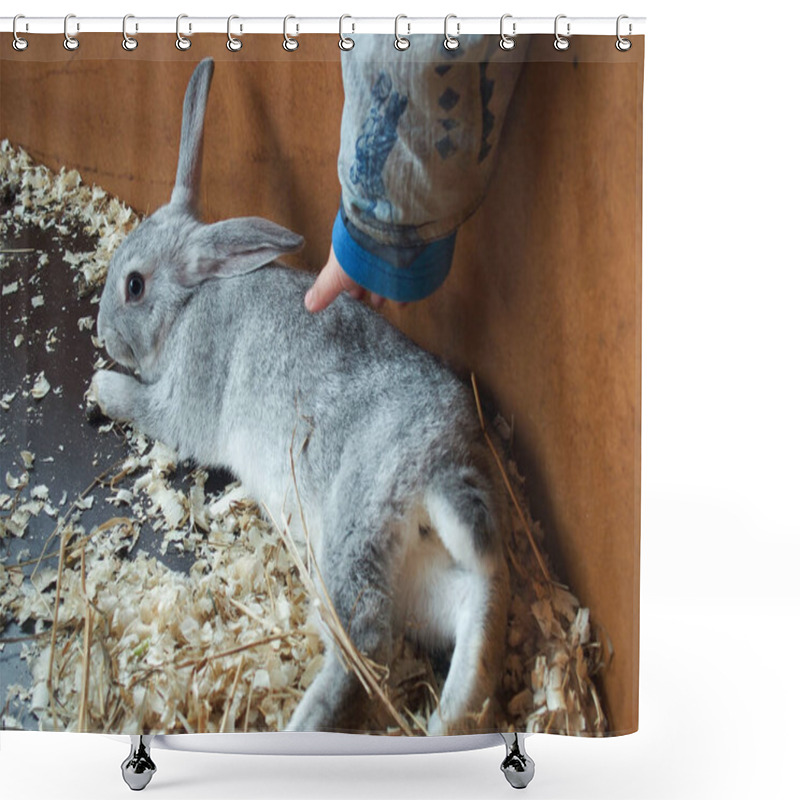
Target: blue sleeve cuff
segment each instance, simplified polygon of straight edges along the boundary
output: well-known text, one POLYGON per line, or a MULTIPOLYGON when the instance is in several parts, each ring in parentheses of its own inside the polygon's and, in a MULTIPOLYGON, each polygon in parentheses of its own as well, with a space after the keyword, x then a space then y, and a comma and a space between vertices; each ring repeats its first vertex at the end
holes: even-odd
POLYGON ((382 297, 399 302, 417 301, 428 296, 441 286, 449 272, 452 262, 456 234, 424 244, 399 247, 383 245, 355 230, 350 230, 340 207, 333 227, 332 242, 334 252, 341 266, 350 278, 366 289, 382 297))

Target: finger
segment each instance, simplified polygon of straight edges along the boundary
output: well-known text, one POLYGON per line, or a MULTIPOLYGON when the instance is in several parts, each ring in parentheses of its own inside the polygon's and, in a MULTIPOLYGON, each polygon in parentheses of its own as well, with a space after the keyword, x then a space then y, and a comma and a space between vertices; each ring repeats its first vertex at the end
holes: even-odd
POLYGON ((360 300, 364 298, 365 291, 361 286, 357 286, 348 290, 348 294, 355 300, 360 300))
POLYGON ((310 312, 314 313, 324 310, 343 291, 352 288, 350 284, 354 285, 339 266, 338 262, 334 260, 328 261, 319 274, 315 282, 305 296, 305 305, 310 312))
POLYGON ((373 308, 377 310, 383 306, 385 302, 385 298, 381 296, 371 292, 370 301, 373 308))

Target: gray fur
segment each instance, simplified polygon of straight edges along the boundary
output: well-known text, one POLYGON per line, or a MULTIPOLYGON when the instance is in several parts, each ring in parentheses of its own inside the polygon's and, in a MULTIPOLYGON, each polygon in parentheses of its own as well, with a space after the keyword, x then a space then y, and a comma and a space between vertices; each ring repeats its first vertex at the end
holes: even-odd
POLYGON ((201 61, 194 71, 188 84, 184 99, 179 157, 175 185, 171 200, 172 206, 182 206, 191 211, 196 210, 199 193, 203 148, 204 118, 210 86, 214 70, 214 61, 208 58, 201 61))
MULTIPOLYGON (((299 491, 321 573, 337 612, 357 648, 376 661, 389 662, 394 636, 410 632, 424 645, 454 647, 452 662, 431 732, 449 731, 492 695, 502 670, 509 585, 501 535, 505 521, 470 392, 437 359, 420 349, 370 309, 343 294, 321 314, 308 314, 302 302, 314 276, 274 264, 274 258, 298 248, 303 239, 268 221, 252 218, 202 225, 177 184, 171 203, 157 211, 126 239, 112 259, 98 314, 98 330, 110 355, 136 376, 100 370, 92 382, 99 404, 110 417, 127 420, 201 464, 230 469, 253 496, 276 512, 293 510, 294 493, 290 472, 290 448, 294 457, 299 491), (126 300, 125 283, 133 270, 145 277, 145 292, 139 301, 126 300), (420 525, 433 527, 439 536, 420 535, 420 525)), ((346 719, 361 691, 355 678, 343 668, 329 641, 325 665, 304 696, 288 727, 293 730, 339 730, 355 724, 346 719)), ((207 60, 199 65, 187 90, 178 179, 196 193, 199 165, 204 110, 212 71, 207 60)))

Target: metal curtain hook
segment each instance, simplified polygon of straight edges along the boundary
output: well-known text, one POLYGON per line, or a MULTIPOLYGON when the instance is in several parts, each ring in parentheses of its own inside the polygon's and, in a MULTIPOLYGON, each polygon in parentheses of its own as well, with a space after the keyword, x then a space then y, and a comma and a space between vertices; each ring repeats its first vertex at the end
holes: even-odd
POLYGON ((511 50, 515 47, 516 23, 512 20, 512 32, 510 36, 504 32, 504 24, 506 19, 513 19, 513 14, 504 14, 500 20, 500 37, 499 46, 506 51, 511 50))
MULTIPOLYGON (((179 14, 176 20, 176 48, 182 51, 188 50, 191 45, 191 40, 187 38, 181 33, 180 26, 181 20, 188 18, 188 14, 179 14)), ((191 32, 191 23, 188 28, 191 32)))
POLYGON ((233 36, 231 32, 231 24, 234 19, 239 19, 238 15, 232 15, 228 17, 227 26, 227 36, 228 40, 226 44, 227 49, 232 52, 237 52, 242 49, 243 44, 242 40, 233 36))
MULTIPOLYGON (((620 31, 620 24, 623 19, 629 19, 628 15, 621 15, 617 18, 616 31, 617 40, 615 44, 616 48, 621 52, 625 52, 631 49, 632 45, 631 39, 622 38, 620 31)), ((630 35, 632 28, 629 22, 628 28, 629 28, 628 34, 630 35)))
MULTIPOLYGON (((289 35, 287 28, 289 20, 297 20, 293 15, 287 15, 284 19, 284 24, 283 29, 284 37, 283 48, 287 51, 291 52, 296 50, 299 46, 299 41, 295 38, 289 35)), ((299 33, 299 25, 295 22, 296 33, 299 33)))
POLYGON ((122 47, 127 51, 131 51, 137 48, 138 44, 137 40, 127 34, 127 20, 136 18, 132 14, 128 14, 123 17, 122 30, 123 39, 122 42, 122 47))
MULTIPOLYGON (((569 39, 561 35, 558 30, 559 24, 559 20, 568 18, 566 14, 560 14, 555 17, 554 32, 555 37, 554 44, 555 49, 559 51, 564 51, 568 49, 570 45, 569 39)), ((571 26, 569 22, 567 22, 567 37, 569 37, 571 33, 571 26)))
POLYGON ((500 37, 499 46, 504 50, 510 50, 515 47, 516 23, 512 21, 512 33, 510 36, 504 33, 504 24, 506 19, 512 18, 513 15, 509 14, 504 14, 500 20, 500 37))
MULTIPOLYGON (((401 19, 408 19, 406 15, 402 14, 395 17, 395 39, 394 46, 399 51, 406 51, 410 46, 410 40, 405 37, 401 37, 399 33, 399 23, 401 19)), ((410 24, 407 23, 407 33, 410 34, 410 24)))
MULTIPOLYGON (((76 50, 79 45, 77 38, 71 36, 68 31, 68 24, 70 19, 76 18, 76 14, 69 14, 65 16, 64 25, 64 41, 63 45, 65 49, 72 51, 76 50)), ((79 31, 79 24, 76 23, 76 32, 79 31)))
MULTIPOLYGON (((355 44, 354 39, 344 36, 343 30, 343 26, 345 19, 353 19, 349 14, 345 14, 340 17, 339 26, 339 48, 343 51, 347 51, 352 50, 355 44)), ((351 32, 354 32, 355 28, 354 23, 351 23, 351 32)))
POLYGON ((25 19, 24 15, 19 14, 14 16, 12 25, 13 39, 12 45, 15 50, 22 51, 26 49, 29 44, 27 40, 18 36, 17 31, 17 21, 20 19, 25 19))
POLYGON ((448 33, 448 23, 450 19, 457 19, 457 15, 453 14, 449 14, 445 16, 444 25, 444 36, 445 36, 443 44, 448 51, 452 51, 458 48, 460 43, 457 37, 460 35, 460 22, 456 21, 456 32, 455 36, 448 33))

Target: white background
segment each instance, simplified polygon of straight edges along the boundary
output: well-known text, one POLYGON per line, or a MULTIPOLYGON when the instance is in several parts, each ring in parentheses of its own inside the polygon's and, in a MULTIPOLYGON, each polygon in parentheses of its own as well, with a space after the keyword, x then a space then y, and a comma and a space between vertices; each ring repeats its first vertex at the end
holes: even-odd
MULTIPOLYGON (((438 15, 615 16, 621 13, 648 17, 644 129, 643 474, 640 733, 612 740, 580 740, 541 735, 528 740, 538 771, 527 795, 542 798, 783 798, 800 796, 795 766, 800 710, 798 686, 798 477, 800 394, 798 384, 800 258, 797 252, 798 202, 797 43, 798 4, 647 2, 504 3, 501 7, 482 0, 347 1, 346 6, 299 0, 267 4, 241 0, 228 8, 217 1, 121 0, 19 0, 3 14, 123 16, 230 15, 438 15)), ((511 792, 498 770, 501 749, 469 753, 404 757, 299 758, 224 756, 155 752, 159 771, 146 793, 152 798, 446 798, 509 797, 511 792)), ((0 785, 4 798, 129 797, 118 770, 128 748, 106 737, 3 732, 0 750, 0 785)))

